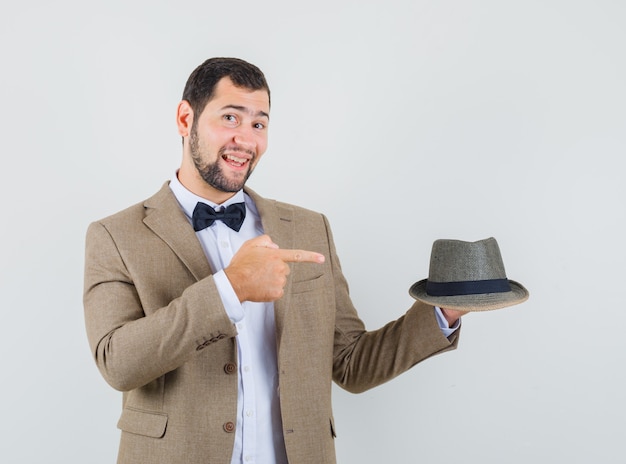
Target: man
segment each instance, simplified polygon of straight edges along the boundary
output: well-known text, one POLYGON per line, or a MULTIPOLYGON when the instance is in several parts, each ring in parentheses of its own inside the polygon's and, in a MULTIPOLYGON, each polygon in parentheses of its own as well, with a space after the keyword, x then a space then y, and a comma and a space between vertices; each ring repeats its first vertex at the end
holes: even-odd
POLYGON ((90 225, 87 233, 84 300, 87 334, 96 363, 105 379, 123 394, 123 410, 118 425, 122 431, 118 463, 335 463, 334 425, 331 407, 331 380, 350 391, 361 392, 393 378, 428 357, 456 347, 460 311, 442 310, 418 301, 401 318, 376 331, 367 332, 351 302, 326 218, 318 213, 263 198, 244 185, 266 149, 270 107, 270 91, 261 70, 244 61, 225 57, 207 60, 190 75, 177 111, 177 128, 183 140, 183 161, 175 176, 148 200, 90 225))

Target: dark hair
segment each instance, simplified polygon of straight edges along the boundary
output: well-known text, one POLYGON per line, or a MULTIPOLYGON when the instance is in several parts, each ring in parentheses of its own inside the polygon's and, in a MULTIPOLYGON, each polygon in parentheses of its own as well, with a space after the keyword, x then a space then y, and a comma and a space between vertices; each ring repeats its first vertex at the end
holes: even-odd
POLYGON ((269 98, 270 91, 264 75, 258 67, 238 58, 232 58, 216 57, 207 60, 196 68, 191 74, 188 79, 184 89, 182 99, 187 101, 196 115, 200 114, 208 102, 214 95, 215 87, 220 80, 225 77, 229 77, 232 82, 235 86, 251 90, 266 90, 269 98))

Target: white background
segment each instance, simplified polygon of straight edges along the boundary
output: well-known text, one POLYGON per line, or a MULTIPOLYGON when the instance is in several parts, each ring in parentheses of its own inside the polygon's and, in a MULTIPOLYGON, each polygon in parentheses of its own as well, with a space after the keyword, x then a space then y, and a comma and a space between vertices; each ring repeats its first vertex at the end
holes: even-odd
POLYGON ((140 201, 154 193, 179 165, 181 152, 173 117, 187 76, 206 57, 239 56, 263 68, 272 89, 272 118, 269 149, 249 184, 261 194, 327 213, 355 302, 369 329, 399 317, 411 304, 408 286, 427 276, 431 243, 439 237, 474 241, 494 235, 499 242, 509 277, 524 284, 532 292, 528 303, 503 310, 466 316, 459 350, 427 361, 390 383, 358 396, 334 389, 339 463, 621 463, 626 426, 623 393, 626 389, 623 292, 625 251, 624 170, 620 159, 626 152, 626 3, 619 1, 492 0, 282 1, 36 1, 3 3, 0 19, 0 130, 2 221, 0 248, 1 330, 0 461, 8 463, 113 463, 116 455, 121 394, 111 389, 97 373, 86 341, 82 310, 83 239, 88 223, 140 201))

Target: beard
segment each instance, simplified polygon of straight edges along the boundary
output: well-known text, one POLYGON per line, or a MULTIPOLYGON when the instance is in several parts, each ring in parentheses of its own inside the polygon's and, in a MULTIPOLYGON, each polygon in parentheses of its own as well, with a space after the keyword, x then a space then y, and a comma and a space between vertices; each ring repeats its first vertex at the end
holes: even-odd
POLYGON ((198 172, 204 181, 210 186, 220 191, 234 193, 241 190, 252 173, 252 168, 255 157, 254 152, 242 148, 235 145, 226 147, 221 147, 218 152, 218 157, 216 161, 212 163, 204 161, 200 147, 197 132, 194 121, 190 134, 190 147, 191 157, 198 172), (249 163, 248 170, 240 177, 232 179, 227 178, 219 164, 219 159, 225 155, 227 149, 232 152, 244 152, 253 156, 249 163))

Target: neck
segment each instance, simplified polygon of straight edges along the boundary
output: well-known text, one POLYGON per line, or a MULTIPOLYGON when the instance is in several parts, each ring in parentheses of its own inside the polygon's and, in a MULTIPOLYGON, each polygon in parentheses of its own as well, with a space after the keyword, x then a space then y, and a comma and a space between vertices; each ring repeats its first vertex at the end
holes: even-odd
POLYGON ((235 195, 236 192, 225 192, 214 188, 206 183, 195 169, 191 170, 181 167, 177 174, 178 179, 183 186, 191 192, 218 205, 222 204, 235 195))

